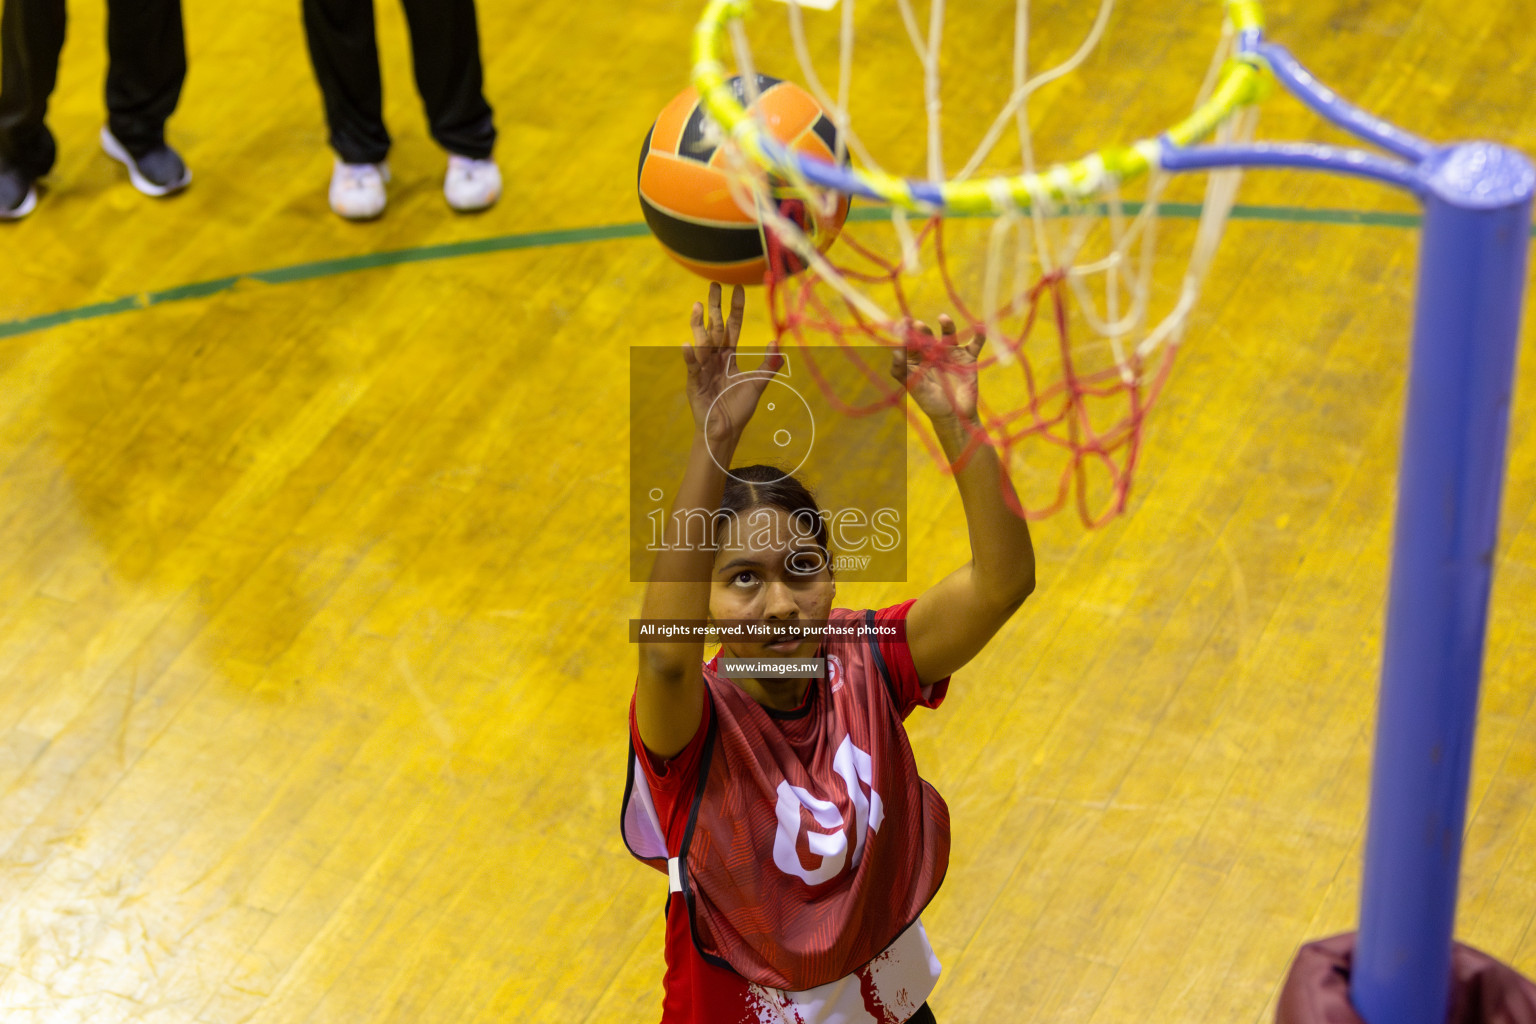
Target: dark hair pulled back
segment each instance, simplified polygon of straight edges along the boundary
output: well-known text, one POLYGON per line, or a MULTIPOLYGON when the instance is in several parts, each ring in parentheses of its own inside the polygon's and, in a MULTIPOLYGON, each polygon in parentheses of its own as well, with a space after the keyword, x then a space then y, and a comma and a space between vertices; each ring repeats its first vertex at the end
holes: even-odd
MULTIPOLYGON (((809 490, 795 478, 772 466, 759 464, 730 470, 725 486, 720 508, 716 515, 718 525, 723 520, 757 508, 776 508, 797 521, 814 522, 814 528, 807 532, 824 556, 827 552, 827 526, 818 504, 809 490)), ((716 536, 724 536, 724 531, 717 529, 716 536)))

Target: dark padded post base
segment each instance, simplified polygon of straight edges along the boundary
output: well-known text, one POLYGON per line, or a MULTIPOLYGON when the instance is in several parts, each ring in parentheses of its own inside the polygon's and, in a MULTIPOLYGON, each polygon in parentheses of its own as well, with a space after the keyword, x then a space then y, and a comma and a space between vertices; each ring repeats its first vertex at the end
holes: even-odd
MULTIPOLYGON (((1349 1001, 1349 973, 1356 935, 1352 932, 1308 943, 1299 949, 1280 995, 1275 1024, 1366 1024, 1349 1001)), ((1446 1024, 1536 1024, 1536 984, 1502 963, 1469 946, 1457 942, 1453 945, 1451 1002, 1446 1024)))

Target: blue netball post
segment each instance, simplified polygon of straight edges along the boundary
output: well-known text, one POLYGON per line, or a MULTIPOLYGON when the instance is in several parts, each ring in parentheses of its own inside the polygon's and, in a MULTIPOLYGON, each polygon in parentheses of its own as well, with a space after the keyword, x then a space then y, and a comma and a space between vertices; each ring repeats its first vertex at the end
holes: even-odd
MULTIPOLYGON (((1342 990, 1334 965, 1348 970, 1350 1003, 1366 1024, 1442 1024, 1451 1005, 1455 908, 1494 551, 1536 175, 1524 155, 1486 142, 1436 148, 1343 102, 1319 84, 1283 48, 1260 43, 1255 33, 1242 48, 1267 63, 1286 87, 1327 119, 1390 151, 1396 158, 1309 143, 1165 149, 1164 167, 1186 169, 1239 165, 1307 167, 1368 177, 1409 189, 1425 207, 1421 247, 1358 936, 1351 955, 1347 942, 1314 944, 1299 957, 1279 1013, 1280 1020, 1315 1020, 1308 1009, 1330 982, 1342 990)), ((1461 984, 1476 984, 1472 967, 1457 964, 1461 984)), ((1479 970, 1502 969, 1480 960, 1479 970)))
POLYGON ((1530 162, 1507 149, 1472 143, 1437 154, 1422 165, 1425 211, 1374 764, 1373 785, 1353 994, 1355 1005, 1368 1022, 1442 1020, 1448 997, 1449 965, 1489 591, 1496 540, 1512 382, 1526 270, 1533 178, 1530 162))

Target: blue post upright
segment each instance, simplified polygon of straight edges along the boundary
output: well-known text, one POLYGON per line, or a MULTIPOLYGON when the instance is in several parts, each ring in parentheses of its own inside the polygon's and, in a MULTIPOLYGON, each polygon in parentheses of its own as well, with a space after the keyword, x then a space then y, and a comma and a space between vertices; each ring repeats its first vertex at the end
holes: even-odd
POLYGON ((1377 724, 1358 937, 1351 974, 1351 1001, 1366 1024, 1444 1024, 1448 1005, 1454 920, 1483 648, 1505 461, 1506 437, 1526 271, 1535 171, 1520 153, 1493 144, 1473 143, 1441 149, 1418 167, 1425 205, 1377 724))

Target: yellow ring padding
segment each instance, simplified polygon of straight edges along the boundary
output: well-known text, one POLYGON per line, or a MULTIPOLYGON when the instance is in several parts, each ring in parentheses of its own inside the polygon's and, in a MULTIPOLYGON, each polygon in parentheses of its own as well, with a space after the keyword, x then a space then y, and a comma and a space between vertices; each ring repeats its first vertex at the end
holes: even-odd
MULTIPOLYGON (((1007 195, 1015 206, 1026 207, 1037 197, 1046 196, 1061 200, 1083 198, 1091 192, 1099 163, 1110 177, 1122 181, 1146 172, 1150 166, 1144 151, 1159 144, 1154 137, 1126 146, 1115 146, 1069 163, 1056 165, 1031 174, 939 183, 945 211, 956 213, 1005 212, 998 198, 1007 195), (1070 191, 1060 187, 1063 179, 1075 186, 1070 191)), ((712 118, 730 135, 751 160, 765 168, 787 174, 763 145, 762 126, 737 100, 728 84, 729 74, 720 56, 727 22, 745 17, 752 10, 752 0, 710 0, 693 32, 693 82, 712 118)), ((1267 94, 1270 82, 1263 60, 1242 55, 1228 62, 1211 96, 1189 116, 1163 133, 1178 146, 1189 146, 1203 138, 1242 107, 1259 101, 1267 94)), ((884 201, 918 212, 932 212, 932 207, 915 199, 907 180, 893 175, 851 169, 847 172, 884 201)), ((1237 33, 1265 28, 1260 0, 1225 0, 1226 13, 1237 33)))

